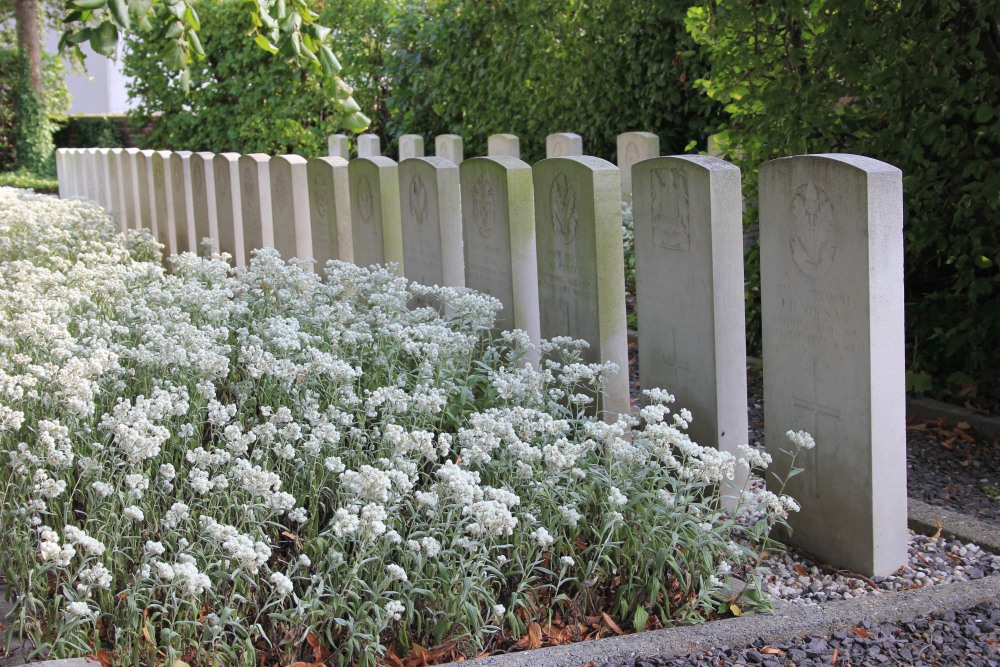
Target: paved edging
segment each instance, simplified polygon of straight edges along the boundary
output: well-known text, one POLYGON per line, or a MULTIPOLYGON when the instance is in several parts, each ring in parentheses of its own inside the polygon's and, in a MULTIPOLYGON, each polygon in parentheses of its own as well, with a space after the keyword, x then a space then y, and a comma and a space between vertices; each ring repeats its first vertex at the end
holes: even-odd
POLYGON ((946 423, 954 425, 960 422, 964 422, 986 439, 994 439, 1000 436, 1000 417, 977 413, 958 406, 952 405, 926 398, 907 398, 907 418, 943 419, 946 423))
POLYGON ((908 523, 911 529, 924 534, 933 535, 940 529, 942 536, 976 544, 982 548, 1000 555, 1000 528, 943 507, 933 506, 918 500, 909 498, 908 523), (940 520, 940 527, 934 519, 940 520))

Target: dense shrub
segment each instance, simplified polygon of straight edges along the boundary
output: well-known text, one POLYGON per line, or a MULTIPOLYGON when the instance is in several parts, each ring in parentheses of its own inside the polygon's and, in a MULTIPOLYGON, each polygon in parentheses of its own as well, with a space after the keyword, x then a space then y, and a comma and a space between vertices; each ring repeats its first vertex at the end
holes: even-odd
POLYGON ((17 95, 21 78, 21 69, 17 50, 6 41, 10 36, 0 32, 0 171, 13 168, 16 162, 22 167, 41 166, 44 171, 52 171, 53 165, 49 164, 50 155, 46 151, 50 149, 52 124, 62 118, 69 104, 69 97, 63 78, 64 69, 57 57, 43 53, 43 75, 45 98, 39 102, 34 97, 26 103, 32 108, 27 110, 33 122, 20 131, 15 128, 15 120, 22 117, 18 108, 17 95), (28 156, 19 160, 15 152, 16 132, 21 132, 23 139, 30 146, 36 146, 39 157, 28 156), (25 160, 40 165, 24 164, 25 160))

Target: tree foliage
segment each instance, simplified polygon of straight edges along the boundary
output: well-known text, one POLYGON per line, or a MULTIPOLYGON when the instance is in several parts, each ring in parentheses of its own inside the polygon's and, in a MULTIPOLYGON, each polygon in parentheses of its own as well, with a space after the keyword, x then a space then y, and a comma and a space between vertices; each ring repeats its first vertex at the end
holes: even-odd
MULTIPOLYGON (((992 380, 1000 370, 995 341, 1000 340, 1000 224, 1000 8, 994 0, 959 2, 912 1, 797 0, 763 3, 746 0, 704 3, 689 10, 688 27, 708 55, 709 71, 698 83, 727 113, 719 143, 741 167, 752 213, 756 197, 756 168, 761 162, 784 155, 825 152, 852 152, 875 157, 899 167, 904 173, 907 313, 910 380, 925 381, 933 376, 939 386, 957 391, 997 400, 1000 389, 992 380)), ((753 308, 750 320, 759 324, 759 309, 753 308)), ((757 272, 752 265, 748 274, 756 286, 757 272)))

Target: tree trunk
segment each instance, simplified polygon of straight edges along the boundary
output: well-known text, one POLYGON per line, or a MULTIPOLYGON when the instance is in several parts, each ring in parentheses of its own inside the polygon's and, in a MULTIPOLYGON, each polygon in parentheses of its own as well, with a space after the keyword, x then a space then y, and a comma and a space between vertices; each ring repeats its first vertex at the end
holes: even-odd
POLYGON ((43 94, 41 62, 41 52, 39 30, 39 15, 38 0, 16 0, 16 8, 15 12, 19 50, 27 58, 29 67, 29 81, 36 94, 41 98, 43 94))

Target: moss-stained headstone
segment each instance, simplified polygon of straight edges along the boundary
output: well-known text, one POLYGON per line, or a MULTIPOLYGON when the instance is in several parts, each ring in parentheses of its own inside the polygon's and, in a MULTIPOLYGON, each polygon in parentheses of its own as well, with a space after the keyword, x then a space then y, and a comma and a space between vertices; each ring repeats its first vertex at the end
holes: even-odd
POLYGON ((795 461, 805 471, 790 480, 785 490, 802 504, 802 511, 791 517, 791 540, 823 562, 869 576, 889 576, 908 560, 905 439, 905 402, 902 174, 897 168, 870 158, 844 154, 789 157, 765 163, 760 170, 760 240, 766 446, 778 462, 788 459, 780 450, 790 447, 783 434, 790 429, 812 432, 817 445, 795 461))
POLYGON ((541 337, 569 336, 586 340, 591 346, 582 353, 586 363, 612 362, 618 365, 618 373, 609 379, 598 407, 607 419, 630 409, 619 171, 612 163, 595 157, 576 156, 543 160, 533 166, 541 337))
POLYGON ((239 153, 220 153, 213 156, 214 183, 218 237, 219 252, 231 254, 233 265, 239 267, 246 266, 249 258, 244 254, 241 195, 240 190, 239 153))
POLYGON ((498 313, 496 327, 498 331, 520 329, 526 331, 536 345, 540 337, 538 290, 538 270, 535 237, 535 221, 532 168, 517 158, 502 156, 469 159, 461 164, 462 213, 466 286, 498 298, 503 304, 503 309, 498 313))
POLYGON ((270 158, 270 195, 271 199, 274 246, 286 260, 293 257, 313 259, 313 245, 311 236, 308 183, 306 170, 308 162, 301 156, 290 154, 270 158))
POLYGON ((348 161, 340 157, 320 157, 311 159, 307 162, 307 172, 309 195, 310 225, 314 258, 316 262, 316 270, 322 275, 328 260, 354 262, 354 253, 352 239, 348 161))
POLYGON ((397 163, 389 158, 378 156, 370 158, 359 158, 351 161, 348 167, 353 248, 354 262, 362 267, 377 264, 396 263, 398 275, 404 275, 399 180, 397 163))

